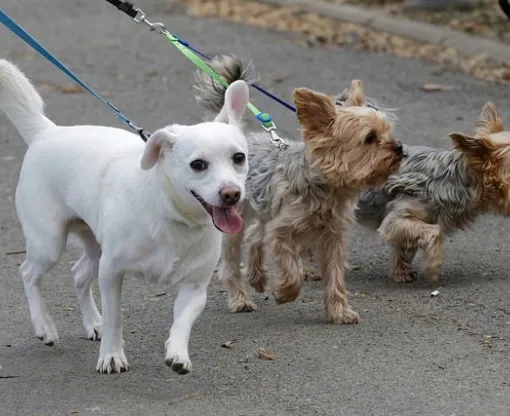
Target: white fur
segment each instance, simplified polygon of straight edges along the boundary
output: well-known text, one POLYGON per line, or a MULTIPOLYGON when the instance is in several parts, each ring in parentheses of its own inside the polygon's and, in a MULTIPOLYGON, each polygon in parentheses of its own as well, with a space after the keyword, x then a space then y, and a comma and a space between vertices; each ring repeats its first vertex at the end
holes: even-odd
POLYGON ((244 197, 244 186, 248 168, 247 163, 235 165, 232 160, 233 154, 239 152, 247 154, 247 142, 238 125, 248 102, 248 88, 244 80, 230 85, 225 106, 215 121, 191 126, 171 125, 156 131, 145 145, 138 136, 121 129, 97 126, 57 126, 43 115, 43 100, 26 77, 8 61, 0 60, 0 107, 18 129, 29 146, 24 159, 16 192, 16 208, 26 241, 27 256, 20 268, 33 325, 37 336, 50 346, 59 341, 57 330, 41 295, 41 277, 59 261, 69 234, 77 236, 83 247, 83 254, 72 270, 87 336, 90 340, 102 338, 97 370, 105 373, 125 371, 129 368, 123 349, 121 304, 121 291, 124 274, 135 274, 150 280, 178 286, 178 293, 174 306, 173 323, 166 344, 166 362, 176 371, 183 373, 192 369, 188 353, 188 341, 193 323, 201 313, 206 303, 206 290, 220 255, 220 233, 213 225, 210 216, 190 191, 194 191, 212 206, 220 206, 219 191, 225 187, 237 187, 241 192, 241 202, 244 197), (103 317, 98 313, 90 285, 97 276, 99 281, 103 317), (191 169, 190 162, 198 158, 208 161, 208 169, 198 173, 191 169))

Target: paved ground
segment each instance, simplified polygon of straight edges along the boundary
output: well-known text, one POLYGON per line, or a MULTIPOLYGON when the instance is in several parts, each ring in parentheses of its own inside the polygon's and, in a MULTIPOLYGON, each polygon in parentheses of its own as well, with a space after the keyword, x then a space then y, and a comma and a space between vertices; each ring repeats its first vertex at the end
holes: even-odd
MULTIPOLYGON (((172 295, 158 296, 164 289, 127 279, 123 296, 126 350, 132 368, 126 374, 105 376, 94 372, 99 344, 84 340, 70 273, 70 264, 77 253, 68 254, 46 280, 45 293, 61 334, 61 344, 54 348, 46 347, 33 336, 17 267, 23 256, 7 253, 25 248, 13 205, 14 190, 25 146, 5 118, 1 118, 0 257, 0 415, 63 415, 70 414, 139 415, 505 415, 510 407, 510 312, 506 246, 510 240, 504 219, 486 218, 471 231, 459 234, 448 245, 439 298, 428 297, 436 287, 423 282, 401 287, 385 279, 388 253, 375 237, 356 229, 350 245, 350 261, 359 267, 347 274, 354 307, 364 319, 358 326, 334 326, 323 323, 321 282, 307 283, 297 303, 276 307, 271 298, 257 297, 260 312, 235 316, 226 312, 224 291, 216 280, 211 287, 208 305, 192 333, 191 350, 194 372, 187 376, 177 376, 163 364, 163 344, 170 324, 172 295), (262 347, 271 348, 277 353, 275 361, 242 360, 262 347), (220 347, 223 342, 237 339, 231 350, 220 347)), ((445 144, 445 134, 454 129, 469 130, 483 103, 492 98, 508 114, 509 88, 488 85, 459 74, 445 73, 421 62, 336 49, 328 50, 302 48, 291 36, 215 21, 190 19, 180 10, 157 5, 151 0, 143 0, 144 9, 208 53, 232 52, 254 59, 266 85, 288 100, 294 86, 307 86, 331 93, 341 90, 353 76, 365 80, 369 92, 389 106, 401 108, 399 134, 410 143, 445 144), (422 93, 420 85, 433 82, 457 86, 454 92, 422 93)), ((84 78, 138 122, 151 129, 173 121, 194 123, 200 119, 189 88, 192 81, 190 64, 169 45, 102 2, 55 0, 40 0, 36 9, 21 5, 15 0, 4 0, 2 6, 84 78)), ((87 94, 62 94, 57 88, 69 85, 69 80, 2 27, 1 55, 17 62, 42 90, 50 117, 60 124, 91 123, 115 125, 117 119, 87 94)), ((298 128, 292 114, 257 95, 254 102, 273 115, 278 125, 293 133, 298 128)))

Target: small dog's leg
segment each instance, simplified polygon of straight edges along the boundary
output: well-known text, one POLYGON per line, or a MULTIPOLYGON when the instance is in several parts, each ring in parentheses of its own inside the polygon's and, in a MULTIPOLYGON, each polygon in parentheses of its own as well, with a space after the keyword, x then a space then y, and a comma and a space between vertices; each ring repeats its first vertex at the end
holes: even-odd
POLYGON ((312 281, 318 281, 322 280, 322 276, 317 271, 314 267, 314 251, 309 247, 305 247, 302 252, 301 259, 302 276, 303 275, 305 281, 311 280, 312 281))
POLYGON ((72 269, 73 277, 75 285, 75 289, 82 313, 82 317, 87 339, 92 340, 101 340, 101 316, 95 302, 92 291, 91 284, 97 277, 99 262, 99 256, 90 257, 88 254, 84 254, 76 263, 72 269))
POLYGON ((76 262, 72 269, 73 278, 75 286, 75 289, 81 310, 83 323, 86 333, 87 340, 101 340, 101 316, 96 305, 92 291, 91 285, 98 275, 99 263, 101 254, 101 250, 100 246, 97 242, 94 235, 88 227, 83 226, 81 227, 75 227, 73 231, 83 245, 84 253, 80 259, 76 262))
POLYGON ((59 342, 59 338, 58 333, 54 322, 47 308, 41 292, 41 284, 42 276, 52 268, 58 262, 65 247, 66 237, 64 229, 52 223, 46 223, 46 229, 40 230, 36 237, 25 234, 26 239, 27 255, 26 259, 19 268, 23 281, 25 293, 28 303, 31 319, 37 338, 43 341, 45 345, 52 346, 59 342), (46 236, 42 239, 38 237, 42 235, 46 236), (53 230, 48 227, 55 225, 53 230))
POLYGON ((23 280, 25 293, 28 303, 32 323, 37 338, 43 341, 45 345, 52 346, 59 342, 59 338, 58 333, 54 322, 47 308, 41 293, 41 279, 44 273, 52 268, 56 262, 50 261, 38 261, 27 255, 27 259, 22 264, 19 269, 23 280))
POLYGON ((444 260, 443 248, 442 244, 443 236, 439 225, 433 224, 435 225, 428 225, 424 228, 421 240, 420 242, 423 247, 425 258, 425 270, 429 281, 435 282, 439 280, 440 270, 444 260))
POLYGON ((413 269, 412 262, 417 252, 417 247, 410 247, 393 246, 393 250, 392 255, 393 259, 392 264, 392 270, 391 275, 393 280, 398 283, 403 283, 415 281, 417 277, 417 272, 413 269))
POLYGON ((256 306, 249 296, 247 288, 240 269, 241 255, 241 248, 244 232, 234 234, 224 234, 222 237, 222 262, 219 275, 221 281, 225 283, 227 289, 229 301, 229 310, 232 312, 250 312, 256 310, 256 306))
POLYGON ((275 280, 273 295, 278 304, 290 302, 296 300, 300 293, 303 277, 300 272, 299 257, 300 253, 299 246, 295 244, 292 238, 287 231, 275 232, 275 236, 271 239, 274 256, 278 271, 275 280))
POLYGON ((169 336, 165 343, 165 363, 179 374, 186 374, 190 372, 192 367, 188 352, 188 346, 191 330, 194 323, 205 307, 207 298, 207 283, 205 284, 187 284, 180 287, 179 291, 174 303, 174 317, 169 336))
POLYGON ((321 240, 322 244, 318 254, 320 262, 322 275, 326 283, 324 302, 325 313, 327 320, 333 323, 346 324, 356 324, 360 321, 360 317, 356 312, 352 310, 348 302, 347 291, 344 278, 346 267, 345 245, 342 236, 336 234, 329 236, 324 236, 321 240))
MULTIPOLYGON (((378 230, 382 238, 386 241, 394 245, 401 246, 409 248, 414 247, 424 250, 427 276, 432 281, 438 281, 440 269, 443 261, 442 242, 442 234, 440 226, 436 224, 431 224, 423 222, 418 216, 420 212, 417 213, 409 210, 406 210, 399 214, 386 217, 378 230)), ((393 273, 393 279, 398 276, 393 273)), ((402 282, 402 280, 394 280, 397 282, 402 282)))
POLYGON ((251 231, 250 235, 247 239, 250 245, 248 261, 247 275, 247 279, 249 283, 257 292, 262 293, 265 291, 268 279, 269 271, 265 264, 264 242, 265 230, 265 224, 260 221, 253 226, 255 227, 249 231, 251 231))
POLYGON ((96 366, 96 370, 101 373, 123 372, 128 370, 128 363, 124 353, 122 329, 121 293, 123 280, 123 275, 116 272, 109 263, 109 262, 102 257, 99 266, 99 285, 101 297, 102 313, 102 337, 100 347, 99 358, 96 366))

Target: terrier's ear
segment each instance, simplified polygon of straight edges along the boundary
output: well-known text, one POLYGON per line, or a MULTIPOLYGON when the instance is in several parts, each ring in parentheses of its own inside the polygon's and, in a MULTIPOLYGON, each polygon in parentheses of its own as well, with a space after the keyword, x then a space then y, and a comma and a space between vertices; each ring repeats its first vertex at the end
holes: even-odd
POLYGON ((488 157, 489 154, 495 150, 495 146, 488 138, 482 137, 474 137, 468 136, 462 133, 457 132, 449 133, 449 136, 452 141, 454 148, 463 152, 473 157, 484 158, 488 157))
POLYGON ((479 119, 475 124, 477 128, 476 133, 477 136, 488 136, 492 134, 504 131, 503 122, 496 107, 493 103, 489 102, 483 106, 481 114, 479 119))
POLYGON ((141 163, 141 168, 144 170, 148 170, 154 167, 158 161, 164 149, 171 150, 175 142, 176 136, 174 132, 168 127, 167 128, 161 129, 155 132, 148 140, 146 144, 144 152, 142 156, 141 163))
POLYGON ((306 88, 296 88, 293 93, 293 98, 296 105, 296 113, 303 130, 303 138, 307 140, 319 134, 325 133, 331 126, 336 116, 336 107, 335 102, 331 96, 316 92, 306 88))
POLYGON ((366 101, 365 91, 363 82, 360 80, 352 80, 350 87, 345 94, 346 98, 346 105, 351 106, 363 106, 366 101))

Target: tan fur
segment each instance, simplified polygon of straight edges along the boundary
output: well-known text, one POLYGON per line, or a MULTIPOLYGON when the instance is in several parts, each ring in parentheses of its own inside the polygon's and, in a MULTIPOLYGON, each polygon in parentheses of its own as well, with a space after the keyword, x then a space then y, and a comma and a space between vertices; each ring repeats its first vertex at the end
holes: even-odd
MULTIPOLYGON (((346 257, 345 241, 352 219, 354 205, 358 192, 366 186, 375 186, 385 183, 389 175, 398 169, 402 156, 394 147, 400 143, 392 137, 392 128, 382 113, 362 106, 365 100, 363 83, 354 80, 348 93, 346 106, 337 106, 331 97, 305 88, 294 90, 294 99, 305 145, 305 155, 302 168, 315 180, 302 179, 298 184, 299 190, 291 189, 289 179, 277 177, 284 169, 276 166, 271 185, 272 199, 271 214, 268 218, 246 206, 243 213, 244 220, 255 219, 255 224, 248 230, 246 239, 249 247, 249 255, 247 275, 250 285, 260 292, 265 290, 268 277, 264 256, 264 244, 269 245, 276 267, 273 294, 278 303, 292 302, 299 296, 303 280, 304 265, 301 257, 304 250, 312 249, 319 261, 321 274, 325 282, 324 308, 327 320, 336 323, 352 324, 359 322, 359 316, 349 306, 345 281, 346 257), (365 142, 369 133, 373 134, 373 142, 365 142)), ((238 266, 238 245, 243 237, 235 236, 226 236, 221 278, 227 282, 230 306, 233 311, 244 311, 253 309, 253 304, 246 291, 238 266)))

